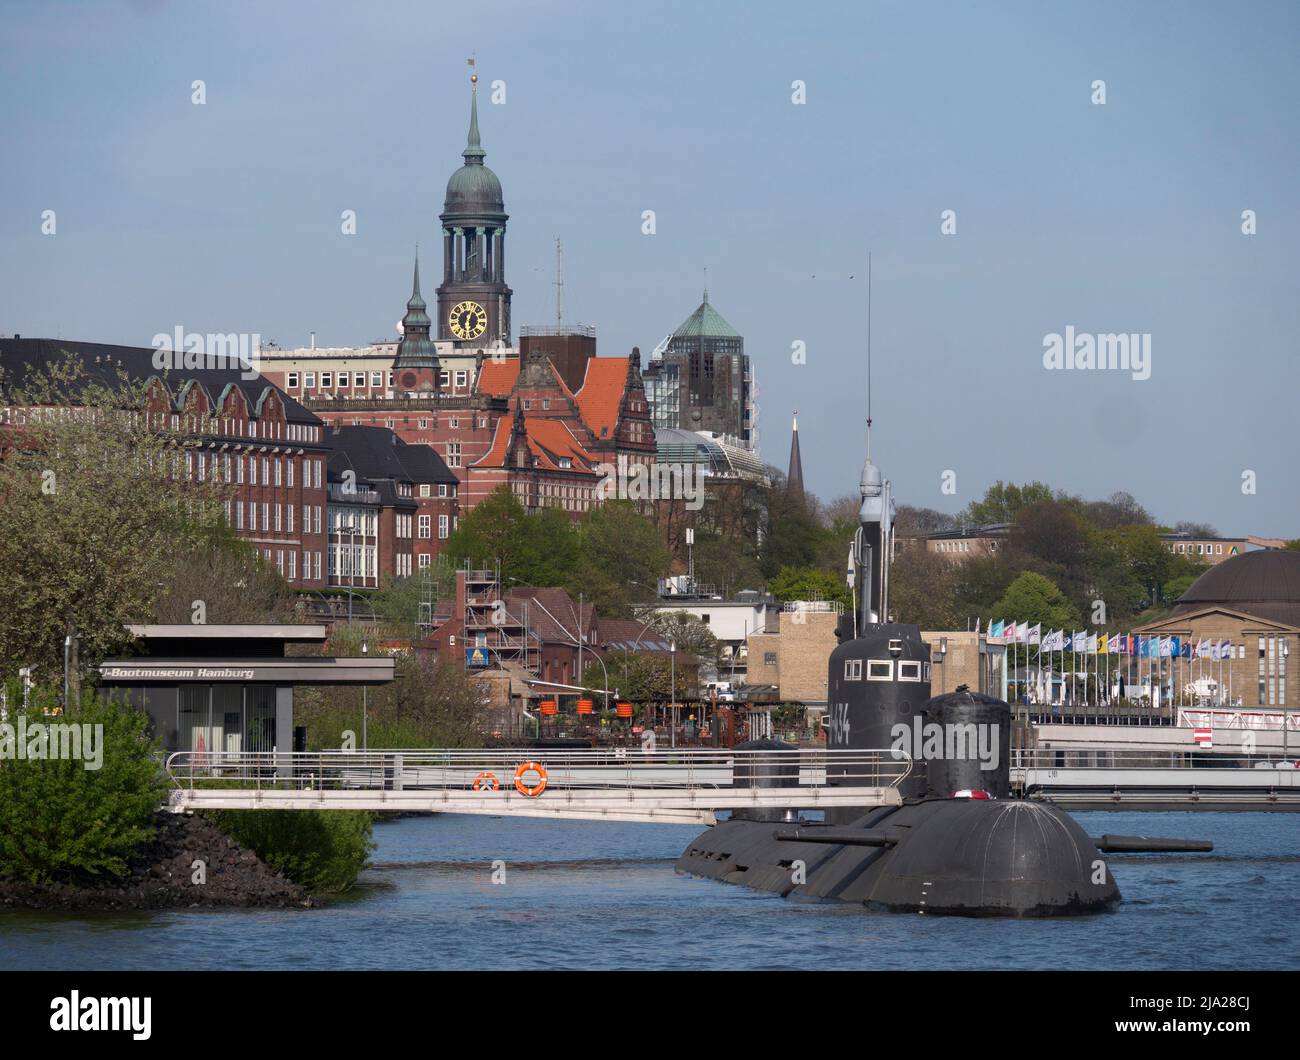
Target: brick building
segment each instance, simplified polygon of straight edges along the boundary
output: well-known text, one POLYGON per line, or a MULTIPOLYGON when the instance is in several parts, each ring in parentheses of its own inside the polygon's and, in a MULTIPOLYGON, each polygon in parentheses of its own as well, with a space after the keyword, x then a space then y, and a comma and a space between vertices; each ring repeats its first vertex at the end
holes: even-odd
POLYGON ((459 482, 431 448, 403 443, 395 433, 384 428, 346 426, 330 428, 325 437, 332 450, 329 466, 330 585, 378 588, 384 578, 408 577, 417 570, 431 565, 458 521, 459 482))
MULTIPOLYGON (((198 481, 216 481, 229 488, 227 520, 236 533, 259 550, 294 588, 321 588, 326 584, 325 557, 326 462, 330 453, 324 442, 322 421, 275 385, 236 366, 160 371, 153 366, 159 350, 63 340, 0 338, 0 363, 7 385, 21 385, 26 378, 70 356, 82 364, 88 381, 114 387, 123 373, 131 382, 145 385, 146 411, 163 418, 162 422, 202 443, 186 453, 184 474, 198 481)), ((21 426, 24 409, 4 409, 0 425, 21 426)), ((225 363, 222 358, 210 358, 209 363, 225 363)))

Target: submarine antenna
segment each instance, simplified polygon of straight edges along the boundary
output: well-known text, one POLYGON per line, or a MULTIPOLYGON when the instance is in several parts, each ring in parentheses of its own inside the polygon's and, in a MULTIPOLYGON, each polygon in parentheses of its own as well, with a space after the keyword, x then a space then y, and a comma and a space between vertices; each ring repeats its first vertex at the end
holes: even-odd
POLYGON ((872 294, 872 255, 869 250, 868 261, 868 301, 867 324, 867 441, 866 450, 867 460, 871 459, 872 395, 871 326, 872 294))

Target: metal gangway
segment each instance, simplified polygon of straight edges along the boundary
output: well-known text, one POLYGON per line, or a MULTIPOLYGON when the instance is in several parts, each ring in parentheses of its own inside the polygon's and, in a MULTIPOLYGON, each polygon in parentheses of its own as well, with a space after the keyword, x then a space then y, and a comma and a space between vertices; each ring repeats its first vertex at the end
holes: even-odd
POLYGON ((913 768, 907 755, 889 750, 798 749, 777 751, 694 748, 669 750, 508 748, 504 749, 289 752, 174 752, 164 765, 172 787, 168 806, 176 814, 204 809, 347 809, 403 813, 428 812, 712 825, 717 811, 748 808, 800 810, 901 805, 898 787, 913 768))
POLYGON ((1300 810, 1300 771, 1294 759, 1284 760, 1277 753, 1232 756, 1184 750, 1114 750, 1091 746, 1013 749, 1010 773, 1011 788, 1027 798, 1050 801, 1066 809, 1242 810, 1300 810))

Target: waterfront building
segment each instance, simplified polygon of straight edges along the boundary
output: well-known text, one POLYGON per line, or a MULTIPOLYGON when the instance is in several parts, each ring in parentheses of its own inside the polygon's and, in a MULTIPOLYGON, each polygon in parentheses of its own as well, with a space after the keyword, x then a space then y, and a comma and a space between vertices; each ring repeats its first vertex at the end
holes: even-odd
MULTIPOLYGON (((198 440, 198 447, 187 452, 183 475, 195 481, 216 481, 229 490, 225 518, 236 534, 251 544, 294 588, 315 589, 326 585, 325 554, 326 463, 329 451, 323 439, 323 421, 271 382, 237 366, 158 371, 153 362, 159 350, 84 342, 17 338, 0 339, 0 364, 6 384, 15 386, 69 356, 80 362, 87 380, 113 388, 122 378, 147 386, 145 412, 163 418, 159 421, 198 440)), ((19 428, 32 410, 9 408, 0 410, 0 429, 19 428)))
POLYGON ((332 685, 377 686, 394 680, 394 659, 376 654, 345 658, 289 654, 291 644, 323 645, 328 635, 324 625, 268 624, 130 625, 139 652, 132 656, 103 660, 98 669, 99 685, 120 690, 127 700, 147 712, 151 731, 166 752, 256 752, 306 750, 304 734, 295 734, 293 706, 295 687, 332 685))
MULTIPOLYGON (((1218 705, 1253 707, 1295 707, 1300 701, 1300 673, 1290 657, 1300 651, 1300 552, 1289 550, 1255 550, 1222 560, 1202 575, 1180 597, 1168 618, 1140 627, 1135 633, 1179 637, 1181 642, 1216 646, 1215 656, 1180 660, 1179 676, 1197 687, 1194 698, 1206 697, 1218 705)), ((1170 667, 1170 660, 1154 660, 1170 667)))

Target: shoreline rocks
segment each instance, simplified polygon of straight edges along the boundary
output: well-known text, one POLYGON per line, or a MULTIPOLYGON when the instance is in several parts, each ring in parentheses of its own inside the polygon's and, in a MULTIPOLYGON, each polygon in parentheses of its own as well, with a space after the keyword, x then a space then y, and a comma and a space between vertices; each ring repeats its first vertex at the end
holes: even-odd
POLYGON ((240 846, 201 816, 158 813, 156 836, 141 848, 123 877, 84 878, 77 881, 31 884, 22 880, 0 878, 0 909, 11 908, 100 911, 193 908, 271 908, 310 907, 315 904, 305 890, 264 864, 254 853, 240 846), (197 870, 195 861, 203 862, 202 883, 193 883, 197 870))

